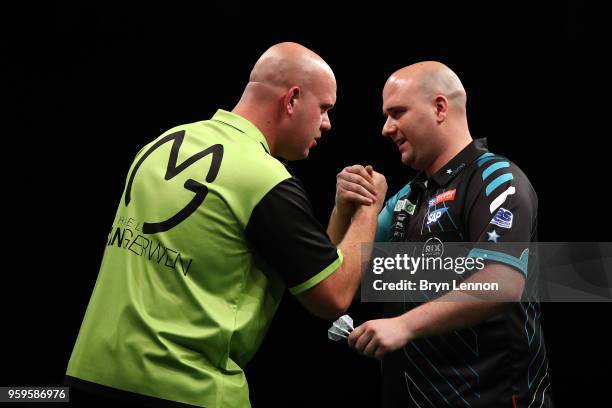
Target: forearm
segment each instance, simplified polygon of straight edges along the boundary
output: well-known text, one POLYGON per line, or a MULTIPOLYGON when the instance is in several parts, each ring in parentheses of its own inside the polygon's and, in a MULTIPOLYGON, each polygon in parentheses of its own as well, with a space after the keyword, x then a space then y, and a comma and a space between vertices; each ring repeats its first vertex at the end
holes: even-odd
POLYGON ((500 288, 497 292, 487 292, 483 291, 467 293, 456 290, 448 293, 436 300, 424 304, 406 313, 399 318, 401 322, 414 338, 424 337, 443 333, 461 328, 473 326, 497 314, 501 313, 515 301, 520 300, 524 285, 524 278, 517 272, 506 266, 495 264, 489 264, 482 270, 469 277, 465 282, 496 282, 500 288))
POLYGON ((327 230, 327 234, 334 245, 339 245, 343 239, 351 223, 352 213, 345 211, 339 211, 337 206, 334 206, 330 218, 327 230))
POLYGON ((490 302, 480 301, 456 301, 435 301, 424 304, 400 316, 399 319, 405 330, 411 333, 410 338, 414 339, 436 335, 463 328, 473 326, 493 316, 502 312, 508 307, 509 303, 490 302))
POLYGON ((344 255, 344 262, 340 270, 334 274, 335 286, 347 297, 343 300, 346 304, 350 304, 356 292, 360 285, 361 277, 361 267, 362 259, 369 259, 370 253, 362 253, 362 243, 368 244, 373 242, 376 230, 378 211, 373 207, 360 207, 356 212, 344 237, 338 246, 344 255))
POLYGON ((445 333, 459 328, 472 326, 502 311, 507 305, 487 302, 448 302, 432 301, 395 318, 371 320, 355 328, 349 336, 349 345, 365 355, 381 358, 386 354, 402 347, 415 339, 445 333))

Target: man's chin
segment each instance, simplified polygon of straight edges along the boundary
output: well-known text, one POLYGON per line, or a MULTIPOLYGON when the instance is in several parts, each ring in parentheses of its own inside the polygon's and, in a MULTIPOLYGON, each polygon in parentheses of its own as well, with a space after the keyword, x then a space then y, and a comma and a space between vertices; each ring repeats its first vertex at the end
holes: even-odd
POLYGON ((401 161, 404 165, 408 166, 413 167, 414 163, 414 157, 406 153, 401 153, 401 161))
POLYGON ((292 161, 299 161, 308 158, 309 154, 309 149, 306 149, 306 150, 300 153, 296 153, 291 156, 292 157, 285 160, 292 161))
POLYGON ((401 161, 403 164, 417 171, 422 171, 423 169, 416 161, 414 156, 410 155, 402 154, 401 161))

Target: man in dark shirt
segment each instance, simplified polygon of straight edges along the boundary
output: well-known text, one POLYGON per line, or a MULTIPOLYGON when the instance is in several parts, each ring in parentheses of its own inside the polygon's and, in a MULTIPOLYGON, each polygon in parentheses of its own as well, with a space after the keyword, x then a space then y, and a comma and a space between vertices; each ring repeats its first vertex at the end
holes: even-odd
MULTIPOLYGON (((525 174, 508 159, 488 152, 485 139, 473 141, 467 124, 465 91, 457 75, 439 62, 422 62, 403 68, 391 75, 383 89, 383 110, 387 118, 382 132, 397 144, 404 164, 420 171, 414 180, 389 199, 379 216, 376 241, 421 242, 434 238, 444 242, 471 242, 474 248, 470 254, 487 260, 483 269, 466 278, 466 282, 503 282, 493 301, 443 301, 462 295, 454 290, 437 301, 422 303, 385 303, 385 319, 368 321, 354 330, 349 337, 349 345, 365 355, 382 359, 382 407, 552 407, 547 359, 540 321, 540 310, 537 302, 520 302, 528 274, 529 242, 536 241, 537 197, 525 174), (523 248, 514 244, 509 250, 503 243, 526 243, 523 248)), ((366 185, 355 171, 344 189, 355 191, 355 186, 366 185)), ((340 238, 343 231, 338 229, 334 234, 340 238)))

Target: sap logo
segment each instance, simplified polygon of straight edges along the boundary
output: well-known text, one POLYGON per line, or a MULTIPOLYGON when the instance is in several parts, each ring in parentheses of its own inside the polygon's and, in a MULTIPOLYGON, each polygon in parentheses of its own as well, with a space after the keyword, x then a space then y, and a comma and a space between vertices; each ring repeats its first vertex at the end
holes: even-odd
POLYGON ((496 225, 502 228, 506 228, 508 229, 512 227, 513 219, 513 213, 510 211, 500 207, 494 217, 489 223, 496 225))
POLYGON ((436 223, 448 209, 449 208, 441 208, 430 213, 427 218, 427 224, 425 225, 429 226, 432 224, 436 223))

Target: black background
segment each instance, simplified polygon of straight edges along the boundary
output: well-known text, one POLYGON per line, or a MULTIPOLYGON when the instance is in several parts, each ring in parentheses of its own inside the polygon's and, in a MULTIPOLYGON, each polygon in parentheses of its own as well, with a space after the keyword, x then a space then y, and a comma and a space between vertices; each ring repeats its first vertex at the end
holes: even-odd
MULTIPOLYGON (((148 141, 175 125, 209 118, 219 108, 231 110, 239 98, 253 63, 266 48, 279 41, 297 41, 316 51, 334 68, 338 83, 338 101, 331 113, 332 130, 306 160, 292 165, 310 195, 316 215, 325 226, 333 203, 336 173, 348 164, 367 163, 386 175, 391 194, 409 181, 413 171, 401 165, 396 147, 381 135, 381 89, 388 75, 400 67, 425 59, 441 60, 457 72, 467 90, 470 131, 475 138, 488 137, 491 151, 510 157, 527 173, 539 196, 540 241, 607 241, 610 228, 608 213, 610 63, 603 60, 609 49, 609 21, 604 5, 581 2, 458 2, 338 3, 315 1, 241 4, 227 1, 182 5, 111 6, 107 3, 39 8, 29 4, 2 14, 2 80, 5 98, 4 171, 5 236, 3 269, 0 385, 60 385, 97 273, 107 236, 133 155, 148 141)), ((310 316, 287 294, 259 353, 246 369, 254 407, 377 406, 379 364, 326 340, 327 323, 310 316)), ((557 407, 608 406, 611 362, 609 324, 610 304, 573 304, 544 304, 543 322, 549 354, 553 394, 557 407)), ((354 305, 349 312, 358 324, 377 315, 372 305, 354 305)))

